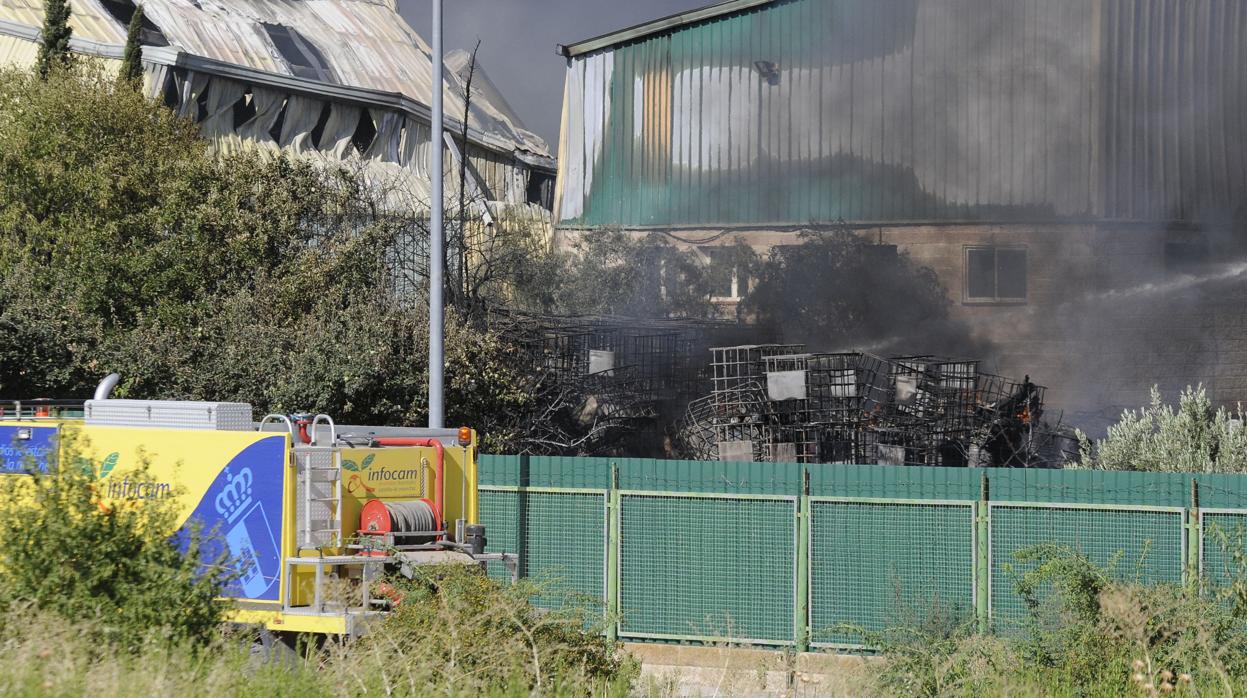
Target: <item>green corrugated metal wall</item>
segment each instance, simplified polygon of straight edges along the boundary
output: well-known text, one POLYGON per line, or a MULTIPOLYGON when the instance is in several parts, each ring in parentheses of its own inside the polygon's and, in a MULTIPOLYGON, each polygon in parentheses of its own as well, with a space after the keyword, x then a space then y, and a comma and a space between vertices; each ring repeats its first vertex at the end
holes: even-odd
POLYGON ((703 641, 730 640, 803 646, 860 646, 865 633, 920 620, 932 614, 990 623, 1006 633, 1015 629, 1025 610, 1012 582, 1026 569, 1013 554, 1045 541, 1074 548, 1126 579, 1178 583, 1194 568, 1215 581, 1229 562, 1210 530, 1213 524, 1229 530, 1247 522, 1247 477, 1218 475, 674 461, 635 459, 482 456, 480 463, 481 515, 492 551, 520 552, 522 574, 553 581, 539 603, 555 606, 565 591, 595 600, 609 610, 611 631, 623 638, 703 641), (1191 507, 1194 489, 1200 509, 1191 507))
POLYGON ((568 227, 796 225, 837 222, 1096 219, 1192 220, 1216 210, 1233 211, 1247 178, 1241 83, 1233 80, 1247 37, 1247 15, 1240 0, 1103 0, 974 0, 785 0, 618 42, 568 60, 556 220, 568 227), (1157 114, 1155 103, 1173 107, 1157 114))

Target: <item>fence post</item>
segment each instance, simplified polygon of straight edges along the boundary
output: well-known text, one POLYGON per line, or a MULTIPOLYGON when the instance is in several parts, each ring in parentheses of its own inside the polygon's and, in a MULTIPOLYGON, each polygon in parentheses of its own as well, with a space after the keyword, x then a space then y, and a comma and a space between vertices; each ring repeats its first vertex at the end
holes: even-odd
POLYGON ((991 563, 990 536, 989 479, 985 472, 981 479, 980 499, 975 505, 975 544, 974 585, 977 623, 979 632, 985 634, 990 631, 990 567, 991 563))
POLYGON ((798 502, 797 522, 798 526, 797 554, 796 615, 794 625, 797 632, 797 652, 809 652, 811 634, 809 608, 810 566, 809 532, 810 528, 809 476, 808 468, 802 468, 802 490, 798 502))
POLYGON ((1201 572, 1202 528, 1200 520, 1198 484, 1196 479, 1192 477, 1190 485, 1190 504, 1186 526, 1187 548, 1186 552, 1187 562, 1185 572, 1187 585, 1199 585, 1201 572))
POLYGON ((619 620, 620 537, 620 502, 618 470, 617 464, 611 462, 611 475, 607 506, 607 596, 606 600, 607 618, 607 636, 612 641, 618 640, 619 620))

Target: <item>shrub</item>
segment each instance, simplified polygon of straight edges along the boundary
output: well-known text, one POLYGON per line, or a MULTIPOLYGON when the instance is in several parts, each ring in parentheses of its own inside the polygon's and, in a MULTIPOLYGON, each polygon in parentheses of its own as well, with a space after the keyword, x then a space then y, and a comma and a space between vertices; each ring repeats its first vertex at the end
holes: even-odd
POLYGON ((1196 586, 1152 585, 1120 580, 1115 563, 1102 568, 1072 549, 1044 544, 1019 552, 1017 561, 1029 567, 1013 581, 1029 612, 1021 633, 1001 628, 997 636, 976 635, 967 625, 892 630, 881 636, 884 664, 869 688, 883 695, 1052 695, 1087 696, 1236 695, 1247 685, 1247 620, 1238 606, 1224 601, 1234 600, 1234 587, 1201 590, 1196 586))
POLYGON ((934 697, 954 695, 976 696, 994 693, 999 678, 1017 666, 1018 658, 1015 649, 1001 638, 976 634, 970 624, 962 622, 951 624, 927 623, 922 627, 894 628, 885 632, 865 635, 867 642, 884 653, 885 663, 872 679, 870 688, 879 694, 934 697))
POLYGON ((480 693, 550 691, 574 694, 625 694, 638 669, 633 661, 601 633, 601 612, 572 603, 553 611, 537 608, 530 601, 542 590, 528 581, 505 586, 485 576, 475 567, 439 566, 414 568, 415 579, 394 581, 403 598, 397 610, 374 632, 347 650, 355 661, 340 664, 354 683, 385 676, 385 692, 404 685, 416 695, 428 684, 445 687, 453 693, 476 694, 480 693))
POLYGON ((1163 401, 1162 395, 1155 386, 1151 392, 1151 404, 1136 411, 1126 410, 1117 424, 1110 426, 1105 439, 1093 441, 1079 431, 1080 453, 1079 466, 1092 469, 1182 472, 1216 472, 1247 473, 1247 429, 1243 428, 1244 416, 1242 412, 1213 407, 1202 385, 1181 392, 1177 409, 1163 401))
POLYGON ((151 639, 202 645, 215 634, 222 621, 222 607, 216 601, 226 579, 201 572, 199 536, 186 535, 183 546, 169 537, 180 519, 174 499, 111 500, 105 496, 103 476, 146 481, 144 468, 126 473, 102 473, 109 463, 93 463, 72 454, 81 452, 72 431, 63 431, 63 461, 46 465, 46 470, 31 462, 28 476, 11 475, 12 485, 0 502, 0 608, 27 608, 56 615, 90 630, 103 651, 116 646, 133 652, 151 639))
MULTIPOLYGON (((123 375, 118 397, 247 401, 260 412, 322 411, 345 423, 416 424, 426 421, 428 319, 418 298, 400 298, 393 288, 398 240, 411 235, 411 219, 381 206, 382 187, 350 172, 303 160, 247 153, 223 157, 212 153, 191 123, 85 62, 72 70, 54 72, 45 82, 28 72, 0 67, 0 394, 6 397, 87 396, 101 376, 115 370, 123 375)), ((488 440, 487 449, 507 449, 532 395, 514 360, 514 349, 453 310, 446 315, 447 399, 449 423, 474 425, 488 440)))

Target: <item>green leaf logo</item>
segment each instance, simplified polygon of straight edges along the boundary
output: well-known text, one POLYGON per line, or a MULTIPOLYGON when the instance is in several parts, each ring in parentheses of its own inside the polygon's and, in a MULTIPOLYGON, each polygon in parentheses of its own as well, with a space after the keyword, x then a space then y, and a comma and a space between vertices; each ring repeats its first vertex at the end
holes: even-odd
POLYGON ((342 462, 342 467, 347 470, 359 472, 359 468, 353 460, 345 459, 342 462))
POLYGON ((116 466, 119 458, 119 452, 112 452, 102 461, 99 475, 100 479, 106 478, 116 466))
POLYGON ((363 460, 360 469, 365 470, 369 468, 375 458, 375 454, 368 454, 363 460))

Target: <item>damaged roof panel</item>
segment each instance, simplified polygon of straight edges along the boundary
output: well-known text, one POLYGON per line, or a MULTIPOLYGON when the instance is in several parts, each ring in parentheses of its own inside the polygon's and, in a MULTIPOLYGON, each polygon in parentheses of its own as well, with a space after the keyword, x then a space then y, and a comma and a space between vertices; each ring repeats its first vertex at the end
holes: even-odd
MULTIPOLYGON (((275 74, 308 77, 321 75, 312 64, 322 59, 330 76, 324 81, 354 87, 401 94, 422 104, 430 104, 432 69, 429 46, 397 13, 391 3, 362 0, 146 0, 142 4, 146 15, 163 33, 172 47, 189 54, 275 74)), ((470 126, 512 143, 515 149, 547 157, 550 151, 544 140, 508 119, 505 108, 493 108, 484 97, 476 97, 470 126)), ((125 42, 125 25, 104 6, 116 0, 76 0, 72 1, 74 36, 110 45, 125 42)), ((0 0, 0 21, 37 28, 42 25, 43 4, 42 0, 0 0)), ((447 70, 444 97, 447 116, 463 115, 463 87, 455 73, 447 70)))

